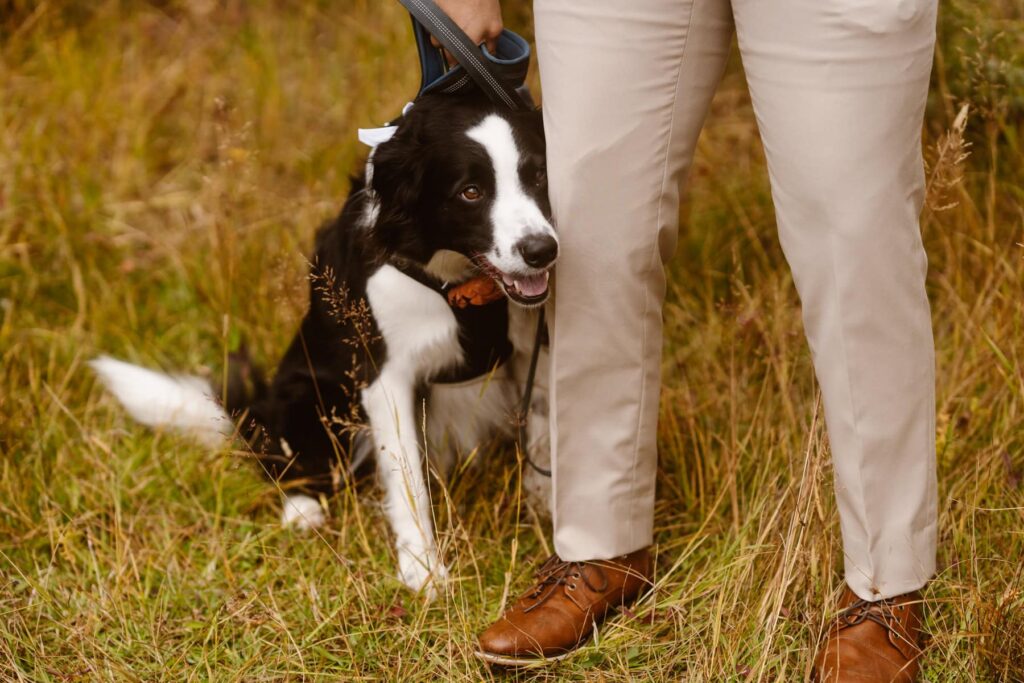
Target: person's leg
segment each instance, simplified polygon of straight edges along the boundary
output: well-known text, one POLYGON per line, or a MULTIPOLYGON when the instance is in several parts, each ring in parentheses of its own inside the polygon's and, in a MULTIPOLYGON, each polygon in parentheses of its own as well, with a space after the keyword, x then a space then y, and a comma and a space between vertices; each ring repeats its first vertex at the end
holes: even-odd
POLYGON ((921 131, 935 36, 935 0, 733 0, 740 48, 767 157, 780 236, 802 303, 805 326, 823 396, 833 458, 846 562, 846 579, 853 591, 866 601, 890 597, 921 588, 934 572, 936 539, 934 356, 929 306, 925 290, 926 259, 918 225, 924 190, 921 131))
POLYGON ((936 0, 733 0, 741 54, 766 152, 781 241, 802 302, 804 322, 823 396, 834 465, 836 489, 844 547, 846 581, 855 595, 871 604, 920 589, 935 571, 936 515, 934 356, 929 306, 925 290, 926 257, 921 242, 918 219, 924 194, 921 131, 935 36, 936 0))
POLYGON ((551 314, 551 403, 554 529, 556 554, 542 569, 540 583, 521 597, 481 636, 478 656, 493 663, 520 664, 534 659, 562 656, 579 644, 610 609, 635 597, 650 577, 650 557, 646 548, 652 540, 663 299, 665 291, 663 264, 674 249, 678 216, 678 186, 689 164, 703 119, 728 57, 733 27, 728 0, 535 0, 535 10, 548 157, 549 189, 561 244, 551 314))
POLYGON ((727 60, 732 36, 732 20, 728 0, 599 0, 535 0, 535 14, 547 142, 550 195, 561 244, 551 315, 551 406, 554 543, 559 556, 567 560, 607 559, 643 548, 652 542, 662 331, 662 306, 665 290, 663 264, 675 248, 678 216, 678 186, 688 167, 704 117, 727 60))

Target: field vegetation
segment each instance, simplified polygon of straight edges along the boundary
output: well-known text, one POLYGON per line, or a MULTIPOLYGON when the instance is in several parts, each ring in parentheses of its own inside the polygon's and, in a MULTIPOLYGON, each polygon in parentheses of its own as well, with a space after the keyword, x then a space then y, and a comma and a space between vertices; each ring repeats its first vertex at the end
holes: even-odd
MULTIPOLYGON (((553 668, 510 675, 489 671, 471 656, 475 637, 552 549, 544 514, 521 504, 517 459, 507 450, 477 456, 493 463, 434 485, 437 524, 454 578, 431 604, 401 588, 377 490, 344 493, 329 502, 332 522, 318 534, 302 535, 278 527, 279 499, 241 449, 210 452, 183 439, 138 428, 101 389, 85 363, 101 352, 159 367, 221 373, 226 355, 244 339, 256 360, 270 366, 282 352, 303 309, 311 235, 338 208, 364 153, 354 129, 391 118, 416 91, 418 74, 408 23, 398 3, 367 0, 328 2, 214 0, 58 2, 0 0, 0 679, 13 681, 554 680, 802 681, 840 584, 841 554, 828 445, 793 285, 777 240, 764 162, 738 58, 726 75, 698 149, 672 272, 661 410, 657 589, 573 657, 553 668)), ((1024 37, 1024 5, 1018 0, 943 0, 931 97, 924 132, 930 191, 921 226, 930 258, 929 290, 937 339, 941 570, 928 589, 926 681, 1024 681, 1024 37)), ((506 0, 506 23, 530 35, 529 3, 506 0)))

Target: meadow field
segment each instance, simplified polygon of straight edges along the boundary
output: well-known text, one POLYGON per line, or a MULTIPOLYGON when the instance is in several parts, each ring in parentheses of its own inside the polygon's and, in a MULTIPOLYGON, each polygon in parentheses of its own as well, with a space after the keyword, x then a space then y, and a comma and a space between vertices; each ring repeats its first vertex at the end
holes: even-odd
MULTIPOLYGON (((85 363, 100 352, 167 369, 201 370, 216 378, 242 339, 259 363, 273 365, 292 334, 307 295, 306 258, 316 226, 337 211, 363 155, 355 129, 385 121, 414 95, 419 77, 407 18, 397 3, 380 0, 196 0, 0 1, 0 681, 479 681, 802 681, 840 585, 841 551, 827 440, 794 288, 776 237, 765 166, 739 60, 734 58, 704 131, 682 214, 680 245, 672 267, 661 411, 656 590, 612 622, 575 656, 549 669, 512 673, 488 670, 471 655, 476 636, 551 550, 548 521, 522 501, 514 452, 479 453, 494 463, 434 484, 435 516, 452 579, 432 604, 401 588, 378 491, 346 492, 329 501, 332 520, 320 533, 304 535, 278 527, 279 497, 241 449, 210 450, 136 426, 100 387, 85 363)), ((928 203, 922 217, 937 346, 941 569, 928 589, 925 681, 1024 681, 1024 1, 943 0, 932 90, 923 137, 928 163, 928 203)), ((530 36, 529 2, 505 0, 506 23, 530 36)))

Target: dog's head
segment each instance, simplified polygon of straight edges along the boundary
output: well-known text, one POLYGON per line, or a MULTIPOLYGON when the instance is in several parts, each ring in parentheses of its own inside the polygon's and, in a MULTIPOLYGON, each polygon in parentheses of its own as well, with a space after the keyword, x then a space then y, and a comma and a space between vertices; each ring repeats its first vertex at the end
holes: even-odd
POLYGON ((558 256, 558 241, 552 225, 548 198, 542 121, 539 112, 516 113, 498 109, 483 98, 439 95, 422 97, 402 119, 394 136, 377 147, 372 158, 373 172, 370 182, 377 203, 367 208, 367 220, 379 244, 388 252, 437 270, 477 269, 496 279, 511 300, 526 307, 542 304, 548 297, 548 274, 558 256))

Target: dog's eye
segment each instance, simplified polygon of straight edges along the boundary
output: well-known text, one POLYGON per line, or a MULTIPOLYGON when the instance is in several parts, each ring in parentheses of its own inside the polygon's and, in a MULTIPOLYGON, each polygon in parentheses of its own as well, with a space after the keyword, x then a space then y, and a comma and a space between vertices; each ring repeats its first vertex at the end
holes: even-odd
POLYGON ((534 180, 535 184, 540 185, 544 184, 547 181, 546 170, 544 167, 538 167, 534 174, 534 180))
POLYGON ((475 185, 468 185, 460 191, 460 196, 467 201, 474 202, 482 198, 483 194, 479 187, 475 185))

